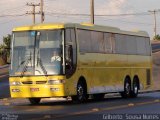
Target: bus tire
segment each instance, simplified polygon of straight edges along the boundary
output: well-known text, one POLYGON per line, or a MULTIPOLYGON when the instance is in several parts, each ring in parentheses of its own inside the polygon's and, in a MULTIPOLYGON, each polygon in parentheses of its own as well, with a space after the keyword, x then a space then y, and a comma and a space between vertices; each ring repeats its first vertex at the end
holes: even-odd
POLYGON ((83 81, 79 81, 77 85, 77 95, 76 96, 72 96, 72 100, 75 101, 80 102, 84 102, 88 99, 87 90, 87 86, 83 81))
POLYGON ((138 78, 134 78, 133 82, 133 86, 132 89, 133 87, 131 94, 131 96, 132 98, 136 98, 138 95, 139 85, 138 78))
POLYGON ((121 92, 121 96, 124 98, 129 98, 131 95, 131 82, 129 78, 127 77, 124 83, 124 90, 125 91, 121 92))
POLYGON ((29 100, 32 105, 36 105, 40 103, 41 99, 42 98, 29 98, 29 100))

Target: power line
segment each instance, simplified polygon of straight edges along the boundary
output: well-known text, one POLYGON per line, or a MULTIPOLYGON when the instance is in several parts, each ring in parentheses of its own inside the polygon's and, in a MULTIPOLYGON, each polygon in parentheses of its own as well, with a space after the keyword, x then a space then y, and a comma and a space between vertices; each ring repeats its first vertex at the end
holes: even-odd
POLYGON ((25 5, 20 5, 22 6, 13 7, 15 8, 10 8, 0 11, 0 13, 6 12, 10 12, 11 14, 11 12, 19 10, 20 8, 24 8, 25 5))
POLYGON ((158 10, 149 10, 148 12, 152 13, 154 16, 154 34, 156 37, 157 33, 157 26, 156 13, 159 12, 160 12, 159 8, 158 10))
POLYGON ((35 16, 36 14, 40 14, 41 16, 41 23, 45 22, 44 21, 44 13, 43 8, 44 4, 43 0, 40 0, 40 3, 38 4, 31 3, 27 3, 27 6, 31 6, 32 7, 32 11, 28 12, 27 13, 27 14, 31 14, 33 17, 33 24, 35 24, 35 16), (35 11, 35 7, 40 7, 40 11, 38 12, 35 11))
MULTIPOLYGON (((113 16, 117 17, 122 16, 120 17, 129 16, 140 16, 151 15, 151 13, 145 12, 142 12, 138 13, 129 13, 115 14, 95 14, 95 16, 102 17, 110 17, 112 16, 115 17, 113 16)), ((83 14, 75 13, 58 13, 57 11, 57 13, 50 11, 46 11, 46 15, 61 15, 68 16, 66 15, 75 16, 85 16, 89 17, 91 15, 87 14, 85 14, 81 13, 83 14)), ((0 17, 8 17, 12 16, 10 17, 15 16, 15 17, 18 16, 22 16, 26 14, 5 14, 3 15, 4 14, 0 15, 0 17)))
POLYGON ((22 16, 26 16, 26 14, 9 14, 5 15, 0 15, 0 17, 3 17, 1 18, 6 17, 15 17, 22 16))
POLYGON ((26 14, 31 14, 33 18, 33 24, 35 24, 35 16, 36 14, 40 14, 40 12, 35 12, 35 7, 40 6, 40 2, 39 4, 30 3, 27 3, 27 6, 31 6, 32 7, 32 11, 27 12, 26 14))
MULTIPOLYGON (((105 14, 107 15, 103 14, 99 15, 101 14, 95 14, 95 16, 104 17, 111 16, 115 17, 113 16, 118 16, 116 17, 121 16, 141 16, 150 15, 150 13, 146 12, 143 12, 139 13, 134 13, 120 14, 107 14, 109 15, 105 14)), ((85 14, 73 13, 75 14, 69 13, 58 13, 50 12, 46 12, 46 14, 55 15, 65 15, 78 16, 91 16, 89 14, 85 14)))
MULTIPOLYGON (((9 20, 4 22, 0 22, 0 24, 6 24, 12 22, 16 20, 22 19, 22 15, 21 17, 20 15, 21 18, 19 18, 15 17, 9 20)), ((24 17, 23 16, 23 18, 24 18, 24 17)))

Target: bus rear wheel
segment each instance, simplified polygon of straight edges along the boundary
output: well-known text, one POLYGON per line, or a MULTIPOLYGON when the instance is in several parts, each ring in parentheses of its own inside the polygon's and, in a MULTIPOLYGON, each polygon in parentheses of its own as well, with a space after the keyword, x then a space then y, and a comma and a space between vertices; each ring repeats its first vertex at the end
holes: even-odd
POLYGON ((133 83, 133 88, 131 93, 131 97, 134 98, 136 98, 138 95, 139 86, 137 80, 134 80, 133 83))
POLYGON ((126 78, 124 85, 124 90, 125 91, 121 92, 121 96, 124 98, 129 98, 131 95, 131 83, 129 79, 130 78, 126 78))
POLYGON ((40 103, 41 98, 29 98, 29 100, 32 105, 36 105, 40 103))

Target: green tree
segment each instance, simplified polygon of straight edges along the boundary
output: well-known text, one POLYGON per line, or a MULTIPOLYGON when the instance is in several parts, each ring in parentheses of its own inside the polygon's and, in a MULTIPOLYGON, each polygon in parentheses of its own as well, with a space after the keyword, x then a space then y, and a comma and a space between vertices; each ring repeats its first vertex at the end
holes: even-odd
POLYGON ((0 56, 3 60, 6 64, 8 62, 10 58, 9 59, 10 55, 10 46, 11 40, 11 36, 9 33, 8 35, 3 37, 3 44, 0 45, 0 56))
POLYGON ((160 41, 160 35, 159 34, 153 37, 155 38, 152 39, 160 41))
POLYGON ((6 49, 5 52, 7 53, 5 53, 7 56, 8 58, 10 55, 10 50, 11 38, 11 34, 6 35, 8 36, 3 37, 3 41, 4 47, 6 49))

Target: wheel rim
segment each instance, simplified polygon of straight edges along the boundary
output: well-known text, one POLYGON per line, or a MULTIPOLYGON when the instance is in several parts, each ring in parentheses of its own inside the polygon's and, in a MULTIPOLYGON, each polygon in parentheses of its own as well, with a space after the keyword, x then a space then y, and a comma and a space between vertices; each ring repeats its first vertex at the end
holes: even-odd
POLYGON ((125 87, 126 93, 126 95, 129 95, 130 93, 130 84, 128 83, 127 82, 125 87))
POLYGON ((138 87, 135 83, 134 88, 134 93, 137 94, 138 92, 138 87))
POLYGON ((83 87, 80 85, 78 85, 77 94, 78 92, 78 99, 81 100, 83 99, 84 93, 83 87))

